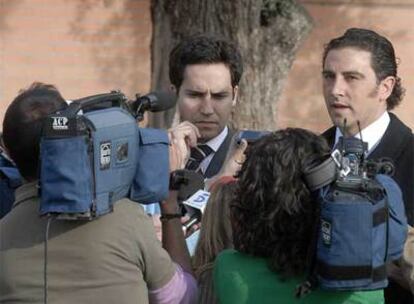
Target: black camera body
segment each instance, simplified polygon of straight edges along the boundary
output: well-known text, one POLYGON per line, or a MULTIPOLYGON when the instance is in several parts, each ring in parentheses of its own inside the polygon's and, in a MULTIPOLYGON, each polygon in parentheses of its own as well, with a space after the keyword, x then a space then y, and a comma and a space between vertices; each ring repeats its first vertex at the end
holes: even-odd
POLYGON ((304 172, 306 181, 309 188, 313 191, 334 182, 339 189, 341 189, 366 192, 372 188, 375 175, 382 174, 392 176, 394 171, 394 166, 391 160, 385 158, 372 160, 367 159, 366 156, 368 149, 368 144, 360 139, 352 137, 340 137, 335 149, 327 159, 318 165, 304 172))
POLYGON ((346 137, 340 137, 337 145, 337 149, 331 154, 336 164, 339 169, 336 183, 338 187, 342 188, 360 190, 366 190, 375 175, 378 174, 392 175, 394 171, 394 167, 392 161, 387 159, 369 160, 365 158, 368 150, 368 144, 360 139, 352 137, 344 138, 346 137))
POLYGON ((333 152, 333 156, 339 168, 339 172, 336 184, 342 188, 359 188, 367 178, 367 173, 365 163, 365 154, 368 148, 367 143, 359 139, 352 137, 348 138, 340 137, 337 145, 338 149, 333 152))

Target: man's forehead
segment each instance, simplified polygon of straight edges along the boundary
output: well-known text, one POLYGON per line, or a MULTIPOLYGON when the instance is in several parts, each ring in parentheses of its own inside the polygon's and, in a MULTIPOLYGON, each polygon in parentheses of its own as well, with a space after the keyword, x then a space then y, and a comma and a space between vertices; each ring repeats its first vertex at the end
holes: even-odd
POLYGON ((201 93, 206 94, 208 93, 213 94, 222 93, 231 92, 232 88, 231 86, 211 87, 200 85, 195 84, 194 86, 189 85, 187 86, 182 86, 183 90, 188 93, 201 93))
POLYGON ((330 50, 327 54, 324 64, 323 69, 325 71, 331 71, 336 70, 340 72, 363 72, 368 69, 372 69, 371 60, 371 53, 368 51, 360 49, 353 47, 344 47, 346 48, 334 49, 330 50))
POLYGON ((197 64, 191 65, 187 65, 184 71, 182 87, 187 90, 191 90, 199 92, 205 92, 209 90, 213 93, 227 91, 232 88, 231 83, 231 78, 230 71, 228 67, 222 63, 218 63, 216 64, 197 64))

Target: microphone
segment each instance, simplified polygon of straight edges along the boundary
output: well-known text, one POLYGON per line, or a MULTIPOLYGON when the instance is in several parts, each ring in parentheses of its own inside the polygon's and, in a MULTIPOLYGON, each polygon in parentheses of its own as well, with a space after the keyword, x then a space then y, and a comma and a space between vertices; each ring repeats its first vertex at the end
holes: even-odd
POLYGON ((127 110, 140 122, 143 118, 145 111, 158 112, 167 110, 175 106, 176 102, 176 98, 175 94, 164 91, 157 91, 141 96, 137 93, 135 100, 128 100, 122 92, 118 91, 112 91, 109 93, 99 94, 73 100, 68 108, 64 110, 66 116, 73 116, 80 112, 85 113, 96 110, 105 109, 112 107, 120 107, 127 110))
POLYGON ((164 111, 169 109, 175 106, 176 102, 176 97, 174 94, 163 91, 155 91, 148 94, 142 96, 136 95, 136 100, 130 103, 131 109, 136 115, 138 117, 142 116, 145 111, 156 112, 164 111))
POLYGON ((183 224, 183 228, 184 232, 188 231, 194 224, 199 223, 201 219, 208 201, 210 194, 211 193, 204 190, 199 190, 186 200, 182 202, 190 218, 187 222, 183 224))

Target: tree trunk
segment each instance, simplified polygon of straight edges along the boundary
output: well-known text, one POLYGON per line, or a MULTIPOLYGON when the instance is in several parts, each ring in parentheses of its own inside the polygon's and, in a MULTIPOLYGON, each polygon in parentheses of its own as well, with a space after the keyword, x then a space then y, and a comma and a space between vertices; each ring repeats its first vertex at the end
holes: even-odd
MULTIPOLYGON (((276 129, 276 103, 281 92, 284 81, 288 74, 296 52, 301 42, 308 34, 312 26, 310 17, 302 6, 293 0, 152 0, 151 5, 153 32, 151 48, 152 52, 152 74, 151 83, 152 89, 167 89, 170 83, 168 77, 168 56, 171 49, 180 39, 191 34, 203 32, 213 34, 217 34, 236 43, 240 48, 244 63, 244 71, 240 85, 239 103, 232 119, 234 125, 239 128, 258 129, 276 129)), ((153 127, 169 127, 174 111, 163 113, 151 116, 150 123, 153 127)))

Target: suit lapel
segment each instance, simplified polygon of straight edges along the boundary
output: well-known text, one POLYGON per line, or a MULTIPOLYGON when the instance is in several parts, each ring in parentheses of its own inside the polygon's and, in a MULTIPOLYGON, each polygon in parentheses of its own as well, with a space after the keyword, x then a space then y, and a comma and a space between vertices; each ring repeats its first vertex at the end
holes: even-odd
POLYGON ((333 148, 335 140, 336 127, 335 126, 330 128, 329 129, 322 133, 322 135, 326 140, 329 146, 329 147, 333 148))
POLYGON ((399 159, 400 154, 404 151, 405 147, 412 141, 412 134, 410 129, 406 126, 393 114, 389 112, 391 120, 389 125, 380 142, 374 150, 369 154, 368 159, 374 159, 387 157, 395 160, 399 159))

